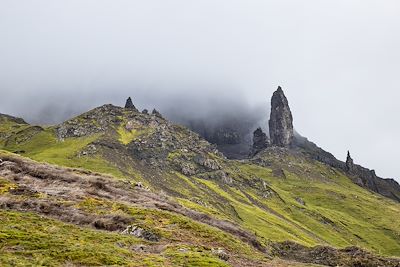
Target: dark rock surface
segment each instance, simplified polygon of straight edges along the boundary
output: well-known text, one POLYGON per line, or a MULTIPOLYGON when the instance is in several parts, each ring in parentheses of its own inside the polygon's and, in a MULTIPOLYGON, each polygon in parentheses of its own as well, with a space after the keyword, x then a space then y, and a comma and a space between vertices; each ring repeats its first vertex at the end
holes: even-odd
POLYGON ((289 106, 288 101, 280 85, 274 93, 271 100, 271 111, 269 123, 269 131, 270 135, 271 145, 275 146, 284 147, 289 147, 292 145, 294 137, 293 123, 293 119, 291 111, 289 106))
POLYGON ((252 149, 252 145, 253 131, 260 125, 265 124, 265 115, 266 109, 260 107, 258 108, 248 108, 238 107, 230 112, 220 113, 211 109, 209 114, 205 115, 204 114, 196 115, 188 114, 184 113, 180 115, 173 114, 172 117, 178 123, 187 127, 198 134, 211 143, 216 145, 221 152, 227 157, 231 159, 244 159, 248 157, 252 149))
POLYGON ((137 111, 138 111, 134 105, 132 101, 131 97, 127 97, 129 98, 126 100, 125 108, 127 109, 131 109, 137 111))
POLYGON ((348 150, 346 161, 346 168, 348 172, 350 172, 354 171, 354 163, 353 159, 352 159, 349 151, 348 150))
POLYGON ((155 117, 163 118, 162 115, 158 110, 154 109, 152 111, 152 115, 157 116, 155 117))
POLYGON ((222 153, 229 158, 234 159, 242 159, 248 157, 249 152, 251 148, 250 126, 248 127, 244 126, 239 122, 234 121, 230 121, 223 124, 224 125, 210 127, 206 124, 201 124, 201 123, 189 125, 189 127, 199 134, 204 138, 211 143, 215 144, 222 153))
POLYGON ((253 155, 264 149, 268 147, 269 141, 267 136, 266 133, 264 133, 260 127, 256 129, 253 134, 253 142, 252 151, 253 155))

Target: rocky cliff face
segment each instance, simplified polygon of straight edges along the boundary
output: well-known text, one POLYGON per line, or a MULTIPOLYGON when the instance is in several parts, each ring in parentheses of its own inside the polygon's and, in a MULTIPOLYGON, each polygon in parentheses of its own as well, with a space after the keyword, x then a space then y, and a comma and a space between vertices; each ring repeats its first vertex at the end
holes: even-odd
MULTIPOLYGON (((221 152, 227 157, 233 159, 243 159, 248 157, 252 147, 252 132, 255 126, 259 125, 257 114, 252 117, 246 114, 244 115, 239 113, 237 119, 236 117, 232 118, 229 117, 223 120, 217 121, 219 122, 200 120, 190 120, 185 122, 181 122, 181 124, 185 125, 192 130, 197 133, 211 143, 216 145, 221 152)), ((217 113, 215 116, 219 116, 217 113)))
POLYGON ((271 100, 271 113, 269 123, 269 129, 271 144, 273 146, 285 147, 289 147, 292 145, 294 136, 293 123, 293 119, 291 111, 289 106, 288 101, 281 87, 279 87, 274 93, 271 100))

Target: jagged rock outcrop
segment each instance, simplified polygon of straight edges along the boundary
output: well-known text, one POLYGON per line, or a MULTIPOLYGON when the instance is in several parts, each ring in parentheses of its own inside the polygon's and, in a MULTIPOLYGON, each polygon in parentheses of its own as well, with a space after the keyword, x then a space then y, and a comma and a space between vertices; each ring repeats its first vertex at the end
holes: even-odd
POLYGON ((256 129, 253 134, 253 140, 252 153, 255 154, 264 149, 268 147, 268 145, 269 141, 267 136, 266 133, 264 133, 260 127, 256 129))
POLYGON ((148 110, 147 109, 143 109, 142 112, 142 114, 149 114, 148 110))
POLYGON ((271 111, 269 123, 269 129, 271 145, 274 146, 285 147, 289 147, 292 145, 294 137, 293 123, 293 119, 291 111, 289 106, 288 101, 280 85, 274 93, 271 100, 271 111))
POLYGON ((124 167, 127 162, 139 162, 145 166, 146 171, 163 170, 175 170, 187 175, 205 175, 228 181, 230 177, 223 172, 221 176, 217 173, 222 167, 219 161, 224 159, 223 155, 219 153, 215 146, 209 143, 198 135, 181 126, 173 124, 157 115, 157 111, 152 115, 135 112, 128 112, 124 108, 111 105, 103 105, 65 122, 55 127, 56 136, 60 141, 66 138, 92 136, 96 134, 100 136, 84 148, 80 155, 82 156, 100 154, 115 165, 124 167), (120 138, 124 134, 132 137, 124 141, 120 138))
MULTIPOLYGON (((196 119, 187 121, 181 123, 200 135, 211 143, 216 144, 219 150, 227 157, 231 159, 243 159, 248 157, 251 152, 252 146, 252 130, 258 125, 258 121, 247 115, 242 116, 240 113, 237 117, 226 117, 226 119, 218 119, 214 122, 214 118, 209 118, 209 121, 201 119, 197 120, 196 119)), ((214 116, 217 117, 221 115, 217 114, 214 116)))
POLYGON ((152 115, 157 116, 155 117, 163 118, 162 115, 158 110, 154 109, 152 111, 152 115))
MULTIPOLYGON (((124 108, 114 106, 110 104, 107 104, 96 108, 64 122, 60 124, 55 127, 56 135, 59 140, 64 140, 65 138, 76 137, 88 136, 93 134, 105 132, 111 129, 113 125, 118 125, 120 122, 119 116, 120 118, 123 114, 124 108)), ((135 116, 135 112, 129 115, 131 116, 135 116)))
POLYGON ((126 100, 125 108, 127 109, 131 109, 137 111, 138 111, 134 105, 132 101, 131 97, 127 97, 129 98, 126 100))
POLYGON ((242 136, 240 132, 236 129, 235 129, 228 127, 222 127, 218 129, 217 129, 210 138, 213 140, 213 143, 220 144, 226 144, 231 145, 238 144, 242 142, 242 136))

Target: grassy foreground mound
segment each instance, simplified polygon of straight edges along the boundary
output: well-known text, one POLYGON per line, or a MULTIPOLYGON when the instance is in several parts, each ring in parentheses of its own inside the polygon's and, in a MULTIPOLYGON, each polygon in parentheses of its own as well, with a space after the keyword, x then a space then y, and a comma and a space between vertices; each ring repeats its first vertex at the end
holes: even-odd
POLYGON ((257 238, 231 223, 211 218, 204 214, 189 210, 164 196, 156 195, 143 188, 119 181, 112 177, 77 169, 67 169, 26 160, 8 153, 1 152, 0 183, 0 198, 1 202, 0 219, 0 231, 1 249, 0 264, 5 265, 23 265, 27 264, 52 266, 70 263, 76 265, 179 266, 228 266, 233 265, 246 266, 259 266, 267 260, 260 245, 256 246, 257 238), (124 231, 127 229, 136 229, 137 231, 124 231))

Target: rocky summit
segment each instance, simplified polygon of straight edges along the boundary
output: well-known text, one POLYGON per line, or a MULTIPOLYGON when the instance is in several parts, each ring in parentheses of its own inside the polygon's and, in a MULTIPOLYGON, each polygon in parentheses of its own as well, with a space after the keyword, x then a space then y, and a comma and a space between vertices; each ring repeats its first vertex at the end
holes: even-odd
POLYGON ((269 130, 271 145, 275 146, 284 147, 289 147, 292 145, 294 137, 293 123, 293 119, 291 111, 289 106, 288 101, 280 85, 277 90, 273 94, 271 101, 271 112, 269 122, 269 130))
MULTIPOLYGON (((348 152, 346 163, 341 161, 294 131, 292 114, 282 89, 278 88, 271 99, 270 137, 260 128, 249 126, 247 130, 254 133, 252 151, 238 160, 228 158, 212 143, 185 127, 171 122, 156 110, 139 112, 129 98, 125 107, 108 104, 100 106, 57 125, 48 126, 30 125, 22 119, 0 114, 0 266, 219 266, 224 267, 271 266, 338 266, 367 267, 377 266, 400 267, 400 186, 395 180, 379 178, 374 171, 357 165, 348 152)), ((243 131, 224 125, 224 130, 213 135, 220 142, 236 145, 243 131), (237 131, 237 135, 230 134, 230 129, 237 131)))

